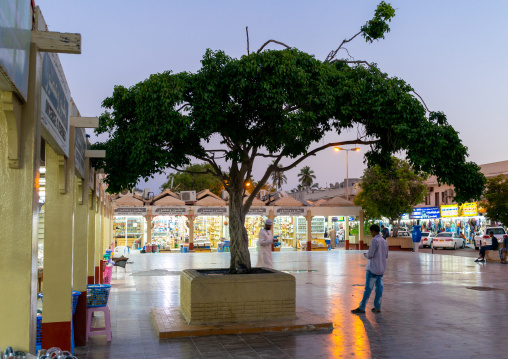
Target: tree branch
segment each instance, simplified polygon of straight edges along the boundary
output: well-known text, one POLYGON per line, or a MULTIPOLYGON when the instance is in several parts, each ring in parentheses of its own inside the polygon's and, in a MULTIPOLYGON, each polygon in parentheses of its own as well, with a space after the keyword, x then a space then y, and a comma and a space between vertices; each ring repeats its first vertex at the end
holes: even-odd
POLYGON ((364 60, 350 60, 336 59, 332 61, 331 60, 330 64, 337 62, 349 63, 360 64, 366 64, 370 67, 372 67, 372 65, 368 62, 364 60))
POLYGON ((261 157, 270 158, 277 158, 279 157, 278 153, 277 155, 264 154, 262 153, 257 153, 257 156, 261 157))
POLYGON ((417 93, 413 90, 412 92, 419 97, 419 98, 423 104, 425 108, 428 111, 426 112, 430 112, 430 111, 427 106, 422 97, 417 93))
POLYGON ((179 169, 175 167, 171 166, 168 166, 168 168, 169 168, 176 171, 184 173, 195 174, 210 174, 215 175, 215 173, 214 172, 209 170, 203 171, 191 171, 179 169))
POLYGON ((248 27, 246 27, 247 44, 247 52, 249 56, 250 53, 249 44, 249 40, 248 27))
POLYGON ((329 53, 324 62, 328 62, 334 59, 334 58, 338 52, 342 47, 345 43, 351 42, 353 40, 359 35, 363 32, 361 31, 359 32, 349 39, 344 39, 337 49, 334 52, 333 50, 329 53))
POLYGON ((286 167, 278 168, 278 171, 284 172, 289 170, 295 167, 304 160, 309 157, 314 155, 318 152, 327 148, 332 147, 346 145, 354 145, 352 144, 360 145, 369 145, 378 142, 378 140, 370 141, 365 141, 357 139, 357 140, 346 141, 334 143, 330 143, 317 148, 309 152, 305 155, 301 157, 290 165, 286 167))
POLYGON ((259 53, 263 50, 263 48, 266 46, 270 43, 272 42, 278 44, 287 48, 287 49, 291 49, 291 47, 281 42, 274 40, 269 40, 263 44, 261 48, 256 52, 259 53))
POLYGON ((185 103, 185 104, 181 106, 181 107, 176 110, 177 112, 181 110, 187 106, 191 105, 189 103, 185 103))

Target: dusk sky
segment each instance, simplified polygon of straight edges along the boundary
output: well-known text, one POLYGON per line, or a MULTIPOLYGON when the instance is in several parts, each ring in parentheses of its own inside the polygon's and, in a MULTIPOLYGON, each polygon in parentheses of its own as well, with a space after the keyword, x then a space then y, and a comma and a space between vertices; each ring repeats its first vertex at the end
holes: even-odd
MULTIPOLYGON (((40 6, 50 31, 80 33, 82 37, 82 55, 59 54, 73 98, 83 116, 98 116, 105 110, 100 107, 103 99, 111 95, 115 85, 131 86, 145 79, 151 74, 170 70, 174 72, 199 70, 201 58, 207 48, 224 50, 231 57, 239 57, 246 53, 245 25, 249 27, 251 52, 270 39, 278 40, 322 59, 344 39, 357 33, 362 25, 371 18, 379 0, 345 1, 155 1, 110 0, 105 1, 34 0, 40 6)), ((508 11, 508 1, 427 0, 423 1, 398 0, 390 2, 396 10, 396 15, 390 24, 391 30, 383 40, 369 45, 360 37, 346 47, 354 58, 377 63, 382 71, 405 80, 423 97, 429 109, 443 111, 469 149, 470 159, 480 164, 508 160, 508 121, 507 94, 508 72, 505 64, 508 58, 506 15, 508 11)), ((313 169, 321 186, 342 181, 346 175, 346 156, 331 149, 305 161, 298 167, 286 173, 288 184, 283 188, 289 190, 297 185, 297 174, 302 166, 309 165, 313 169)), ((365 167, 361 153, 351 153, 349 160, 349 177, 360 177, 365 167)), ((137 187, 148 187, 157 194, 166 176, 157 176, 146 183, 142 182, 137 187)), ((254 178, 259 179, 266 163, 262 162, 255 167, 254 178)), ((353 132, 339 137, 330 135, 325 140, 348 139, 356 137, 353 132)))

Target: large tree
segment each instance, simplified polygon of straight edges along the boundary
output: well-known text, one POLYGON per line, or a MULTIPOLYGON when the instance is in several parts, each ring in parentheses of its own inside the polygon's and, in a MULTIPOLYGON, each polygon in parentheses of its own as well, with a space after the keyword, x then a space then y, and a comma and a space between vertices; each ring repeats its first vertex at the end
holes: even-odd
POLYGON ((280 164, 277 164, 277 169, 273 171, 271 175, 272 183, 273 187, 280 189, 282 189, 282 186, 287 183, 287 178, 284 172, 278 170, 278 169, 284 167, 280 164))
POLYGON ((501 222, 503 225, 508 226, 508 176, 500 175, 489 179, 488 178, 486 189, 484 193, 485 199, 482 203, 486 210, 486 216, 490 219, 497 222, 501 222))
POLYGON ((310 166, 304 166, 300 171, 298 175, 299 180, 302 185, 306 188, 310 188, 312 186, 313 182, 316 177, 313 170, 311 170, 310 166))
POLYGON ((363 208, 368 219, 385 217, 389 219, 390 223, 394 225, 394 237, 396 237, 401 218, 404 213, 410 213, 415 205, 422 203, 427 193, 427 189, 424 178, 415 173, 408 162, 394 157, 392 157, 392 163, 386 167, 375 165, 365 170, 362 178, 361 191, 354 200, 355 204, 363 208))
POLYGON ((174 74, 170 71, 152 75, 147 79, 129 88, 116 86, 112 95, 103 101, 104 112, 97 133, 109 133, 109 139, 95 147, 107 150, 103 166, 107 175, 108 190, 114 192, 135 186, 140 177, 148 178, 169 168, 181 169, 196 159, 210 164, 214 169, 203 171, 219 177, 230 196, 229 207, 231 247, 230 273, 249 272, 251 267, 247 233, 244 225, 245 217, 255 197, 274 171, 289 171, 306 159, 329 147, 348 145, 370 145, 365 157, 370 167, 375 164, 388 165, 392 154, 403 150, 414 169, 436 175, 440 182, 455 184, 457 200, 479 197, 484 187, 484 180, 477 165, 467 161, 467 150, 442 112, 428 112, 407 83, 384 73, 374 64, 339 56, 345 52, 344 45, 362 36, 368 42, 383 38, 396 11, 388 4, 381 2, 376 9, 373 17, 352 37, 343 41, 322 60, 278 41, 269 40, 256 51, 239 58, 231 58, 222 51, 207 50, 201 62, 202 66, 196 73, 184 72, 174 74), (243 204, 245 181, 252 177, 253 164, 260 158, 275 161, 257 176, 260 180, 243 204), (352 139, 321 144, 325 134, 332 132, 337 136, 351 129, 352 139), (267 50, 268 44, 279 44, 283 50, 267 50), (226 174, 219 166, 220 161, 227 161, 226 174))
POLYGON ((203 163, 201 164, 193 164, 185 167, 185 172, 174 172, 169 174, 165 183, 161 186, 161 190, 167 189, 183 191, 194 190, 199 191, 208 189, 213 193, 217 195, 221 195, 221 190, 224 188, 220 179, 211 173, 201 174, 199 172, 212 171, 213 167, 208 163, 203 163))

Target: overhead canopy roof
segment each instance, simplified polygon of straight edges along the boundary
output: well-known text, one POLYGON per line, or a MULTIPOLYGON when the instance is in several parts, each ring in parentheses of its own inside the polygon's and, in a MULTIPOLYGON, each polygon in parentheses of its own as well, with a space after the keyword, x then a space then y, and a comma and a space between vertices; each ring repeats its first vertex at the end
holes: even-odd
POLYGON ((158 206, 168 206, 185 205, 185 202, 170 195, 168 195, 166 196, 161 198, 153 202, 153 205, 158 206))
POLYGON ((273 205, 278 206, 303 206, 302 202, 299 201, 290 196, 286 196, 279 199, 274 202, 273 201, 273 205))
POLYGON ((143 200, 139 198, 135 197, 131 194, 126 195, 119 198, 115 202, 117 206, 126 206, 130 207, 135 206, 143 206, 144 204, 143 200))

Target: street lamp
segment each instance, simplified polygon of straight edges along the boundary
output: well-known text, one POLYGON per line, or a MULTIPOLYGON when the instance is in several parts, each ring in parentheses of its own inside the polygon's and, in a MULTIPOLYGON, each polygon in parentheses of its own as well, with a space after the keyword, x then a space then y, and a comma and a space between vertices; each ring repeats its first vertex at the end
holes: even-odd
POLYGON ((360 151, 360 148, 356 147, 356 148, 349 149, 345 149, 341 147, 334 147, 334 151, 337 152, 342 151, 346 151, 347 158, 346 161, 346 169, 347 173, 346 178, 346 198, 349 202, 349 194, 348 175, 348 153, 349 151, 353 151, 357 152, 360 151))

